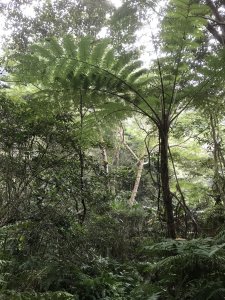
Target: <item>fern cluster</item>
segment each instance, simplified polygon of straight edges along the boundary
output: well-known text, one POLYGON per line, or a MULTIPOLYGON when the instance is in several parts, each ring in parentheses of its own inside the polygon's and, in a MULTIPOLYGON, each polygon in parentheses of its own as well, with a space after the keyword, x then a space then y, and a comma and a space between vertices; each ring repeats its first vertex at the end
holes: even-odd
POLYGON ((222 233, 220 235, 214 238, 196 239, 188 241, 186 240, 168 240, 151 246, 147 246, 144 248, 144 252, 153 259, 153 263, 147 263, 142 270, 145 275, 150 274, 150 283, 154 286, 156 286, 160 295, 159 299, 194 299, 205 300, 216 299, 214 300, 224 299, 225 293, 224 285, 225 275, 225 253, 224 249, 225 245, 222 233))

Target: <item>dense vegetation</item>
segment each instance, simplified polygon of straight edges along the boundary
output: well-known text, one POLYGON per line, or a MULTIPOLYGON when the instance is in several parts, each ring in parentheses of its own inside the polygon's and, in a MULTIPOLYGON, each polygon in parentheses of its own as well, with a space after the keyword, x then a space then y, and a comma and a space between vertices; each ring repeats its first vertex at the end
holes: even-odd
POLYGON ((0 3, 0 11, 8 31, 4 38, 1 58, 0 117, 0 299, 106 299, 142 300, 167 299, 225 299, 225 132, 224 126, 225 92, 224 86, 225 76, 225 0, 173 0, 167 1, 125 0, 118 9, 110 1, 78 0, 38 1, 11 0, 0 3), (146 46, 140 45, 140 37, 147 29, 146 46))

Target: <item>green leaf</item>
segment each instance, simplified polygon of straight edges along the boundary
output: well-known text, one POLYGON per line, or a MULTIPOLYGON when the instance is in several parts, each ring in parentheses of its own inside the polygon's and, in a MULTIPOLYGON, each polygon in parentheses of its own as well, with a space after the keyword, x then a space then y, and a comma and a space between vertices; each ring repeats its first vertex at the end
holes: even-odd
POLYGON ((63 39, 63 48, 64 46, 66 56, 73 57, 75 58, 77 55, 77 46, 76 46, 74 38, 70 35, 66 35, 63 39))
POLYGON ((90 59, 90 63, 95 65, 99 65, 102 61, 104 55, 108 46, 108 40, 102 40, 104 41, 97 42, 97 43, 93 48, 90 59))
POLYGON ((62 47, 59 43, 56 38, 52 38, 48 43, 47 41, 47 47, 51 52, 54 56, 59 57, 63 56, 64 52, 62 47))
POLYGON ((35 53, 36 55, 46 58, 50 60, 52 60, 54 57, 50 51, 44 47, 37 44, 32 45, 30 47, 31 51, 35 53))
POLYGON ((85 37, 81 39, 78 45, 78 50, 77 59, 83 62, 88 62, 90 60, 91 46, 92 39, 89 37, 85 37))

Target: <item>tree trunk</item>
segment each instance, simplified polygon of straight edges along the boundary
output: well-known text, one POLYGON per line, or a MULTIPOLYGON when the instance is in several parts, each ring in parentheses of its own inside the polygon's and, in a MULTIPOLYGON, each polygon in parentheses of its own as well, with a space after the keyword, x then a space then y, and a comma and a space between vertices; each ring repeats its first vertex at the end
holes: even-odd
POLYGON ((224 160, 223 155, 221 149, 221 139, 220 139, 218 130, 215 128, 218 128, 218 122, 215 117, 214 118, 211 112, 210 117, 210 119, 211 135, 213 143, 213 149, 214 169, 214 191, 216 194, 216 203, 222 201, 225 207, 225 185, 224 166, 224 160))
POLYGON ((132 206, 134 205, 136 197, 140 183, 142 173, 144 165, 144 160, 143 158, 139 160, 138 165, 136 178, 133 190, 132 191, 131 197, 130 197, 129 201, 129 205, 132 206))
POLYGON ((80 92, 80 105, 79 109, 80 119, 80 133, 79 150, 79 154, 80 172, 80 200, 83 207, 83 209, 82 214, 80 214, 78 215, 80 222, 80 224, 83 224, 86 214, 86 207, 84 195, 84 159, 83 142, 83 124, 84 120, 83 103, 83 97, 81 91, 80 92))
POLYGON ((167 232, 169 238, 176 239, 175 226, 172 199, 172 195, 170 191, 169 180, 169 175, 168 154, 168 126, 161 126, 164 128, 160 128, 159 132, 160 140, 160 161, 161 163, 160 168, 161 184, 163 201, 165 210, 167 226, 167 232))
POLYGON ((110 187, 109 174, 109 165, 108 160, 107 151, 105 147, 103 137, 101 137, 101 141, 100 145, 102 160, 102 165, 104 172, 105 189, 107 189, 104 191, 110 191, 110 187))
POLYGON ((104 145, 104 141, 102 137, 101 139, 100 148, 101 149, 102 163, 105 175, 109 175, 109 169, 108 158, 106 149, 104 145))

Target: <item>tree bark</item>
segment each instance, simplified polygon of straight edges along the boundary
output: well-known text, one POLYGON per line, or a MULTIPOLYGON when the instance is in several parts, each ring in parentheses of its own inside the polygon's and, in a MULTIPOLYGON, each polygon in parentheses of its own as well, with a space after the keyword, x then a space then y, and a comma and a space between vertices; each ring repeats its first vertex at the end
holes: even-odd
POLYGON ((106 149, 104 145, 104 141, 102 137, 101 140, 101 142, 99 147, 100 147, 101 150, 102 162, 103 167, 105 175, 109 175, 109 169, 108 158, 106 149))
POLYGON ((224 158, 221 150, 221 139, 220 139, 218 130, 215 128, 218 128, 218 122, 211 112, 210 114, 210 119, 211 135, 213 143, 213 150, 212 148, 214 163, 214 192, 218 195, 214 195, 217 196, 223 203, 225 207, 225 175, 223 169, 224 171, 224 158))
MULTIPOLYGON (((220 44, 224 46, 225 44, 225 21, 224 17, 216 6, 212 0, 206 0, 206 5, 211 8, 212 13, 215 18, 215 23, 217 23, 216 25, 211 22, 208 22, 207 27, 207 28, 209 31, 220 44)), ((225 3, 225 1, 221 1, 223 2, 222 5, 224 5, 225 3)))
POLYGON ((79 150, 79 154, 80 172, 80 200, 83 207, 82 214, 80 214, 78 215, 80 222, 80 224, 83 224, 86 214, 86 205, 84 195, 84 157, 83 144, 82 146, 83 140, 83 124, 84 120, 83 103, 83 97, 81 91, 80 92, 80 105, 79 109, 80 119, 80 133, 79 150))
POLYGON ((143 169, 144 167, 145 161, 144 163, 144 158, 139 158, 129 146, 125 141, 124 137, 124 133, 123 128, 121 128, 120 133, 121 138, 122 142, 124 145, 132 155, 138 162, 137 164, 138 168, 137 169, 137 173, 135 183, 132 191, 131 196, 128 202, 131 207, 134 205, 136 197, 140 183, 141 178, 143 169))
POLYGON ((175 239, 176 237, 175 226, 173 209, 172 196, 170 189, 169 182, 169 169, 168 148, 168 137, 169 139, 168 127, 165 123, 159 130, 160 142, 160 163, 161 161, 160 168, 162 196, 165 210, 167 226, 167 233, 169 238, 175 239))
POLYGON ((143 158, 139 160, 138 165, 136 178, 134 186, 132 192, 131 196, 129 200, 129 205, 132 206, 134 205, 136 197, 140 183, 142 173, 144 165, 144 160, 143 158))
POLYGON ((101 128, 101 124, 98 118, 94 107, 93 106, 94 116, 95 114, 96 124, 98 129, 100 140, 99 147, 101 151, 102 160, 102 164, 104 171, 104 172, 107 176, 109 173, 109 166, 107 152, 105 145, 105 142, 103 137, 103 133, 101 128))

